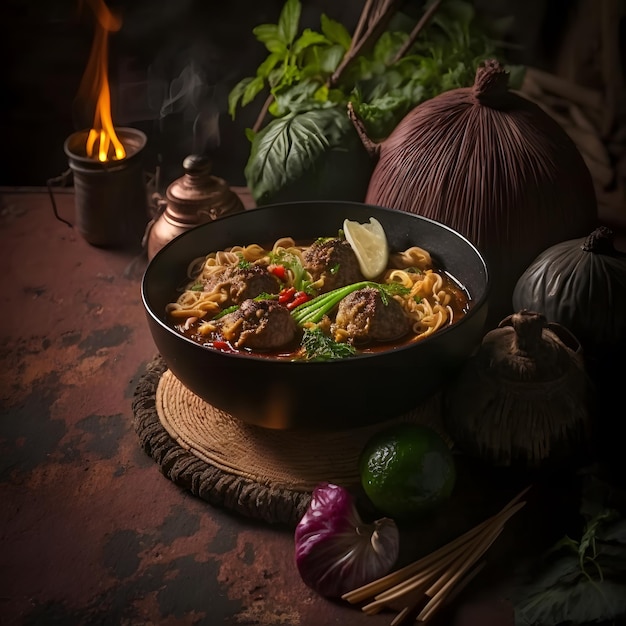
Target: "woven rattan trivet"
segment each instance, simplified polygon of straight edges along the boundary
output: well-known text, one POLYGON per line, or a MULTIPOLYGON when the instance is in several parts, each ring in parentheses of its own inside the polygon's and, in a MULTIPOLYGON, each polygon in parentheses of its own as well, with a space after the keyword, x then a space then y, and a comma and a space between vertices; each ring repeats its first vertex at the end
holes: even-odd
POLYGON ((133 402, 135 428, 143 448, 158 464, 163 474, 175 483, 208 502, 266 522, 295 525, 308 506, 312 489, 321 481, 330 481, 347 487, 359 485, 358 456, 367 440, 376 432, 394 422, 411 421, 429 425, 441 431, 440 396, 435 396, 416 409, 396 419, 365 427, 336 431, 273 430, 245 423, 203 401, 184 386, 167 368, 162 358, 158 355, 147 367, 138 384, 133 402))

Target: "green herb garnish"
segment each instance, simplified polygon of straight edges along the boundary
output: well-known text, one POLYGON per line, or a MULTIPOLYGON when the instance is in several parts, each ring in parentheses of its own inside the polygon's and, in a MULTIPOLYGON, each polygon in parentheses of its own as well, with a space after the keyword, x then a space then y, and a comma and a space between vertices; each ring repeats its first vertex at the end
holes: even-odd
POLYGON ((311 294, 311 282, 309 273, 305 269, 297 256, 286 251, 282 251, 278 253, 270 253, 270 262, 273 263, 282 265, 292 272, 294 277, 293 282, 293 286, 298 290, 311 294))
POLYGON ((366 287, 373 287, 379 289, 384 302, 386 304, 388 295, 399 294, 407 294, 409 289, 397 283, 385 284, 368 281, 360 281, 322 294, 295 308, 291 313, 298 324, 302 325, 308 322, 317 323, 339 303, 344 298, 353 292, 366 287))
POLYGON ((233 305, 231 306, 226 308, 216 314, 212 319, 215 320, 222 318, 222 317, 239 309, 241 305, 233 305))
POLYGON ((306 360, 323 361, 327 360, 340 359, 356 355, 356 350, 353 345, 343 342, 337 342, 327 335, 321 329, 317 328, 305 329, 301 343, 306 355, 306 360))

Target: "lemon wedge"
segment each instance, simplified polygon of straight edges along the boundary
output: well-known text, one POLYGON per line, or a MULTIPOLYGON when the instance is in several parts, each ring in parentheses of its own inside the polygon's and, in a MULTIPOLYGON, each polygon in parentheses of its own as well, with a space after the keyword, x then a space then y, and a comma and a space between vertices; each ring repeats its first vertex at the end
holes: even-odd
POLYGON ((343 224, 343 230, 346 238, 355 252, 363 276, 370 281, 381 274, 387 266, 389 255, 388 242, 383 228, 379 221, 370 216, 369 223, 364 224, 346 219, 343 224))

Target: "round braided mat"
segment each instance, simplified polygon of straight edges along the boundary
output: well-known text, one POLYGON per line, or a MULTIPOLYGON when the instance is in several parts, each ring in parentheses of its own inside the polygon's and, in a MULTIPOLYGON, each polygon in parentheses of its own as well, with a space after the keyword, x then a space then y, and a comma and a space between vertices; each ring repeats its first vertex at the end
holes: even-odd
POLYGON ((266 522, 295 525, 307 508, 312 490, 319 482, 328 481, 348 487, 359 486, 358 457, 367 440, 376 432, 393 423, 404 421, 418 422, 436 428, 442 435, 440 396, 434 396, 412 411, 397 418, 365 427, 334 431, 294 430, 273 430, 245 423, 203 401, 184 386, 167 368, 162 358, 158 355, 147 367, 138 384, 133 401, 134 425, 143 448, 158 464, 163 474, 175 483, 211 503, 266 522))

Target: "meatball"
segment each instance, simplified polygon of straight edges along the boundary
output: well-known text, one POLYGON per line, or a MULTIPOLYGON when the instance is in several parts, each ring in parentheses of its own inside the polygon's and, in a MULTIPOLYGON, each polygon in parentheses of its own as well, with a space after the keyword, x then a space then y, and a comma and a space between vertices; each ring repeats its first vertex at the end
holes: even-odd
POLYGON ((278 278, 268 271, 266 267, 252 264, 245 267, 228 267, 211 277, 204 285, 204 291, 212 291, 218 289, 226 290, 228 297, 225 306, 241 303, 245 300, 254 298, 264 293, 271 294, 278 293, 282 287, 278 278))
POLYGON ((303 252, 304 265, 311 275, 314 281, 323 279, 323 285, 319 292, 327 292, 346 285, 365 280, 359 266, 358 260, 349 242, 339 238, 317 240, 303 252))
POLYGON ((255 300, 249 299, 242 302, 241 306, 235 311, 224 316, 220 321, 220 329, 223 337, 238 348, 247 348, 262 351, 270 351, 279 349, 293 343, 299 332, 299 328, 287 308, 273 300, 255 300))
POLYGON ((344 332, 350 338, 358 343, 364 343, 376 341, 393 341, 408 333, 411 327, 411 322, 401 305, 390 296, 383 298, 379 289, 372 287, 365 287, 350 294, 339 303, 337 314, 333 326, 333 332, 344 332))

